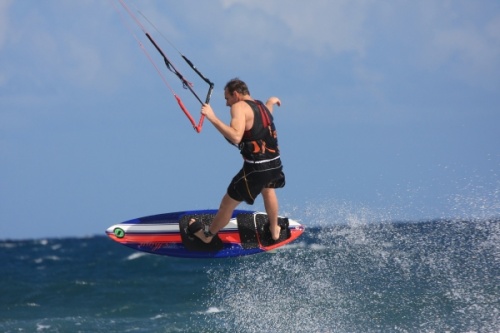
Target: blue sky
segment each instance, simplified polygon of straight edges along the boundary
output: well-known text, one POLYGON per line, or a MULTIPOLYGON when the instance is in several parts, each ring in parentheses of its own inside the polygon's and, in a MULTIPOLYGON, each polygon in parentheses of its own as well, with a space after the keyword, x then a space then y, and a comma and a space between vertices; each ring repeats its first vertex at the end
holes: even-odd
MULTIPOLYGON (((453 217, 475 218, 500 215, 500 5, 497 0, 471 1, 287 1, 283 0, 127 1, 132 10, 137 8, 216 85, 211 104, 221 119, 229 120, 222 89, 227 81, 235 76, 247 81, 253 98, 281 97, 282 105, 275 113, 288 186, 279 191, 281 213, 297 218, 307 225, 453 217)), ((146 215, 190 209, 217 208, 227 185, 242 163, 239 154, 206 122, 200 135, 195 132, 114 7, 118 1, 84 0, 0 1, 0 239, 98 235, 114 223, 146 215)), ((205 87, 183 63, 178 54, 155 30, 143 22, 180 70, 203 96, 205 87)), ((163 74, 197 119, 200 107, 170 73, 163 74)), ((163 63, 128 16, 124 17, 159 66, 163 63)), ((264 209, 260 199, 254 207, 239 207, 264 209)))

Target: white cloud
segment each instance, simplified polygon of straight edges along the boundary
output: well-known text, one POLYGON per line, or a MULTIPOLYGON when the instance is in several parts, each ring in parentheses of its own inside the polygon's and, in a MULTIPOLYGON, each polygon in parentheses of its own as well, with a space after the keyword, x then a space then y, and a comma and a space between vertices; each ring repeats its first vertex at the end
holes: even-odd
POLYGON ((493 62, 498 55, 498 51, 493 47, 491 42, 487 36, 476 29, 454 28, 450 28, 442 31, 438 31, 434 37, 433 43, 435 54, 439 62, 445 62, 451 58, 458 57, 461 63, 472 65, 475 67, 484 67, 493 62))
POLYGON ((71 61, 71 65, 67 65, 68 71, 65 73, 71 78, 73 82, 77 82, 82 85, 87 86, 94 85, 99 79, 99 72, 102 68, 100 54, 96 48, 76 40, 70 40, 67 45, 68 49, 68 57, 71 61))
POLYGON ((500 66, 500 15, 498 6, 491 6, 491 2, 465 2, 455 1, 453 2, 444 2, 437 6, 435 3, 425 2, 421 4, 421 15, 424 20, 419 28, 426 39, 421 40, 419 45, 421 58, 424 64, 432 70, 439 68, 446 68, 450 74, 465 81, 478 82, 484 79, 498 81, 500 66))
POLYGON ((24 7, 12 1, 12 6, 18 5, 7 14, 5 2, 0 2, 0 40, 5 34, 9 41, 3 48, 3 56, 9 63, 8 67, 0 69, 0 84, 20 85, 17 91, 30 89, 46 92, 47 87, 53 86, 52 92, 58 91, 56 87, 90 87, 99 91, 115 89, 120 75, 124 73, 123 67, 130 66, 130 58, 121 42, 131 38, 121 24, 109 3, 102 4, 94 1, 64 2, 52 1, 45 4, 37 3, 24 7), (7 21, 11 22, 8 27, 9 33, 7 34, 4 27, 7 21), (120 34, 115 34, 117 24, 120 34))
MULTIPOLYGON (((6 40, 8 32, 9 20, 8 16, 8 12, 9 8, 12 3, 10 0, 0 1, 0 50, 2 50, 6 40)), ((3 87, 8 81, 8 75, 4 72, 5 70, 4 66, 2 66, 0 74, 0 87, 3 87)))
POLYGON ((286 44, 290 49, 307 50, 318 56, 348 52, 363 54, 366 46, 366 37, 364 29, 364 24, 373 2, 369 0, 363 1, 337 0, 338 1, 320 0, 293 2, 282 0, 269 1, 261 0, 222 0, 223 7, 227 9, 238 6, 242 6, 244 10, 239 11, 238 17, 230 20, 241 22, 248 22, 246 29, 251 28, 253 23, 254 29, 261 29, 263 39, 275 38, 286 44), (256 24, 255 22, 261 23, 263 16, 268 22, 264 26, 256 24))
MULTIPOLYGON (((374 88, 389 74, 382 66, 391 66, 393 57, 404 66, 422 65, 429 71, 444 67, 454 75, 467 80, 498 72, 500 65, 500 16, 488 12, 488 7, 480 2, 470 5, 465 1, 398 1, 379 3, 372 0, 321 0, 301 1, 279 0, 221 0, 216 3, 188 1, 171 4, 149 1, 135 3, 159 29, 202 68, 207 68, 201 61, 230 72, 257 65, 264 70, 286 63, 302 70, 306 76, 309 70, 302 67, 318 65, 314 70, 331 70, 330 63, 340 64, 343 60, 350 69, 352 76, 374 88), (474 15, 468 15, 472 6, 474 15)), ((121 43, 132 38, 109 2, 85 1, 30 5, 24 17, 10 18, 11 26, 15 25, 9 38, 18 46, 10 50, 11 54, 31 54, 31 69, 22 67, 2 73, 5 83, 13 73, 24 73, 42 81, 47 76, 69 80, 71 84, 86 86, 97 83, 110 86, 120 79, 111 77, 135 66, 128 45, 136 46, 133 41, 129 44, 121 43), (108 69, 115 72, 106 76, 101 73, 108 69)), ((15 2, 3 0, 0 4, 0 48, 4 44, 8 22, 7 11, 15 2)), ((134 1, 127 1, 133 7, 134 1)))
MULTIPOLYGON (((228 27, 241 27, 238 33, 245 37, 253 37, 251 43, 286 46, 288 50, 306 51, 311 56, 321 58, 335 57, 340 54, 349 53, 361 58, 373 58, 373 52, 378 49, 387 47, 387 57, 396 56, 390 52, 394 49, 409 57, 418 58, 432 70, 438 67, 447 66, 453 76, 461 76, 466 80, 498 72, 500 68, 500 16, 498 5, 491 1, 478 2, 462 1, 398 1, 379 3, 368 0, 359 1, 345 0, 334 1, 324 0, 300 1, 273 0, 221 0, 222 7, 231 14, 224 20, 228 27)), ((232 37, 235 33, 235 28, 229 28, 232 37)))
POLYGON ((7 32, 9 23, 8 12, 9 8, 13 1, 9 0, 4 0, 0 2, 0 49, 1 49, 6 39, 7 32))

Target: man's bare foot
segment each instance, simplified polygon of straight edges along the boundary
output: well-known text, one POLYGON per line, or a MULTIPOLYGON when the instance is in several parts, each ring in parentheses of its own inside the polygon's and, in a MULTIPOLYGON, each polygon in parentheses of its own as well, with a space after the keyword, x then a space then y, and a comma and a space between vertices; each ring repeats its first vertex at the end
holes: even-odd
POLYGON ((214 236, 210 236, 208 237, 205 235, 204 228, 200 226, 199 230, 198 228, 194 229, 197 231, 191 230, 194 227, 191 227, 193 224, 197 222, 193 217, 189 222, 189 226, 190 230, 193 234, 205 243, 210 243, 213 237, 214 236))
POLYGON ((281 228, 277 223, 276 225, 270 224, 270 230, 273 241, 274 239, 275 241, 279 239, 281 230, 281 228))

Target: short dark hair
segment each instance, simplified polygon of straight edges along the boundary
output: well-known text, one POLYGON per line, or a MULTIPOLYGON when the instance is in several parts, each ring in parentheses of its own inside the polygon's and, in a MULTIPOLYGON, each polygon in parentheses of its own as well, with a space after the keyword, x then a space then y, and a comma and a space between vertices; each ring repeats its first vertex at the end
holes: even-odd
POLYGON ((243 95, 250 95, 250 93, 246 83, 238 78, 234 78, 227 82, 227 83, 224 89, 228 91, 232 95, 235 91, 243 95))

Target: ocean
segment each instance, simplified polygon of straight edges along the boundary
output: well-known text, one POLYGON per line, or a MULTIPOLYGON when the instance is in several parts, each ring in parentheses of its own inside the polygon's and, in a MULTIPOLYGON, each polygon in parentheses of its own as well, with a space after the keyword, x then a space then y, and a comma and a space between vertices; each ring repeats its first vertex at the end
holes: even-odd
POLYGON ((308 228, 298 241, 275 252, 230 259, 184 259, 165 257, 137 252, 114 242, 102 235, 92 237, 0 241, 0 332, 287 332, 500 332, 500 219, 483 219, 479 220, 443 220, 410 222, 352 223, 308 228))

